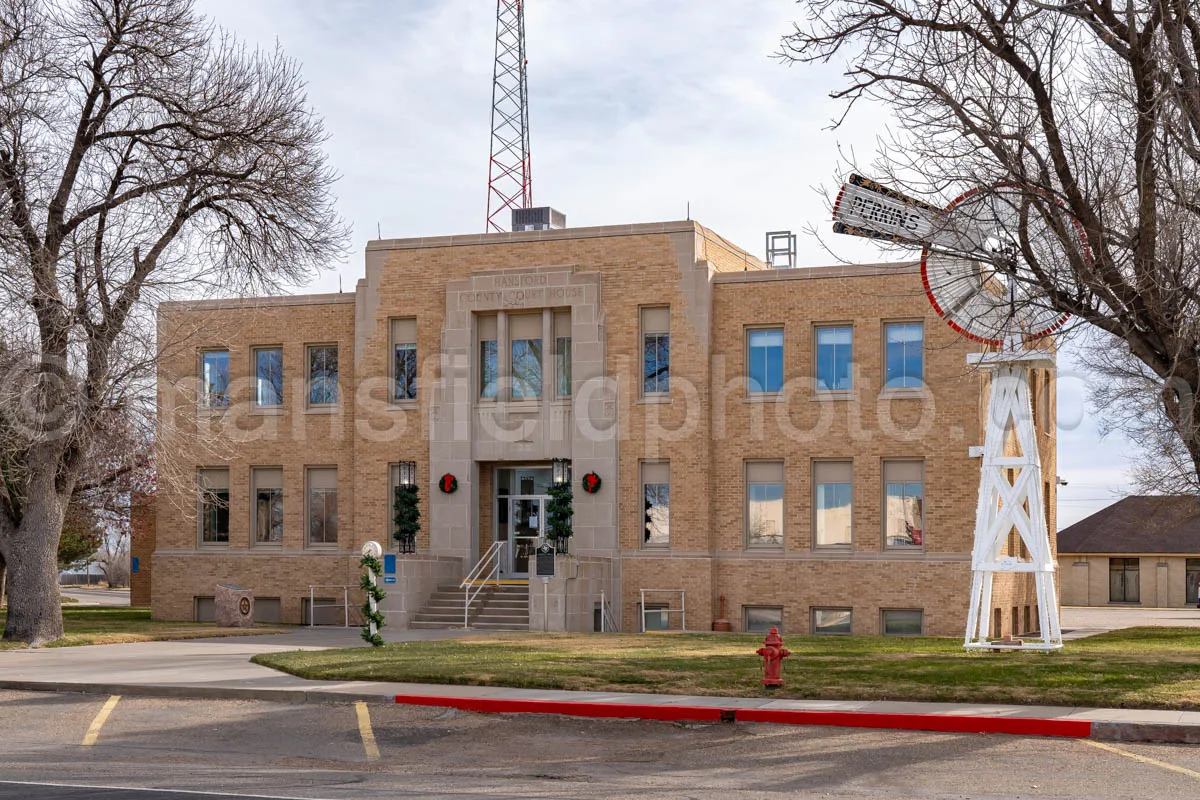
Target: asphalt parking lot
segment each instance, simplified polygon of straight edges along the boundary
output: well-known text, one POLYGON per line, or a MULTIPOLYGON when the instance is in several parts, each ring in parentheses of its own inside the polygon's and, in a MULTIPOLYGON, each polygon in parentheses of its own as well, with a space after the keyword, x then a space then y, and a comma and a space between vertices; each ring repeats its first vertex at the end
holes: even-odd
POLYGON ((186 800, 192 790, 206 797, 349 798, 439 797, 726 798, 733 791, 744 797, 857 798, 1111 797, 1130 798, 1195 796, 1200 789, 1200 748, 1163 745, 1110 745, 1071 740, 736 724, 692 725, 525 716, 490 716, 382 703, 336 705, 186 700, 0 691, 0 800, 168 800, 186 800))

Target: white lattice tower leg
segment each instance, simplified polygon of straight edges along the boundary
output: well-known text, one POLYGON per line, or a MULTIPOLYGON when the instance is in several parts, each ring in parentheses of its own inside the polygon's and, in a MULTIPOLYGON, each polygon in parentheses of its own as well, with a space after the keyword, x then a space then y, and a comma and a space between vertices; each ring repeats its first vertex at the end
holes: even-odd
POLYGON ((1041 641, 1011 646, 1034 650, 1056 649, 1062 646, 1054 572, 1056 567, 1050 545, 1041 489, 1043 484, 1037 437, 1033 419, 1028 377, 1030 367, 1053 368, 1053 355, 1046 351, 1008 350, 998 353, 973 354, 968 360, 990 371, 992 377, 982 461, 972 557, 971 593, 964 647, 971 648, 990 647, 993 577, 999 573, 1028 573, 1034 577, 1041 641), (1029 554, 1028 561, 1002 554, 1014 527, 1029 554), (1006 454, 1007 445, 1014 440, 1019 454, 1006 454))

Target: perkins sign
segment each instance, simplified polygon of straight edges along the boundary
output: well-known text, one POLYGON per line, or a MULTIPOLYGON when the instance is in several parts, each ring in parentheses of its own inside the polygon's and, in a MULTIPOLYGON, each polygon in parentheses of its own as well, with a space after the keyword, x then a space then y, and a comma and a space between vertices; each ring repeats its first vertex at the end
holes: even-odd
POLYGON ((931 241, 942 223, 940 210, 928 204, 858 175, 851 175, 841 190, 835 203, 833 214, 835 232, 903 243, 922 244, 931 241))

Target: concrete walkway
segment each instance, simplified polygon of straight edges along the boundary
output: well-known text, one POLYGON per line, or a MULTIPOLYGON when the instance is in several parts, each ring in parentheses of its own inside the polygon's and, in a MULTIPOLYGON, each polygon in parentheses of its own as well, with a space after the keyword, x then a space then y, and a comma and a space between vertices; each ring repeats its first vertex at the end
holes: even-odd
MULTIPOLYGON (((715 697, 604 692, 586 692, 352 681, 308 681, 248 662, 254 654, 291 650, 359 646, 358 629, 300 629, 288 634, 46 649, 0 651, 0 689, 67 691, 113 694, 308 702, 395 701, 398 695, 413 698, 412 702, 484 710, 511 711, 522 710, 509 701, 538 701, 525 710, 533 710, 540 703, 554 704, 554 713, 565 713, 561 704, 591 704, 827 713, 817 724, 843 724, 832 720, 839 714, 878 715, 878 721, 864 727, 913 727, 944 730, 949 719, 999 719, 1091 723, 1091 737, 1126 741, 1162 741, 1200 743, 1200 712, 882 701, 837 701, 715 697), (922 717, 937 718, 932 725, 890 723, 885 719, 922 717)), ((460 631, 391 632, 391 641, 446 638, 472 633, 460 631)))

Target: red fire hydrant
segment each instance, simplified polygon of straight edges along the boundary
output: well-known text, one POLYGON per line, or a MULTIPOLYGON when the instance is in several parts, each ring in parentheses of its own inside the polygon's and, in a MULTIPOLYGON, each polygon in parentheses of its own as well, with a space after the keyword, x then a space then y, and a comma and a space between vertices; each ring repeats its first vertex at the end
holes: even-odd
POLYGON ((764 645, 755 652, 763 658, 763 685, 768 689, 773 689, 783 685, 782 674, 782 660, 791 655, 790 651, 783 647, 783 642, 777 627, 771 627, 764 641, 764 645))

